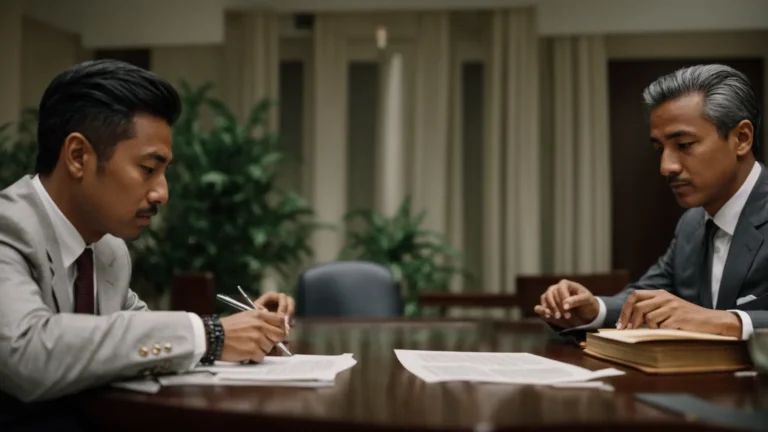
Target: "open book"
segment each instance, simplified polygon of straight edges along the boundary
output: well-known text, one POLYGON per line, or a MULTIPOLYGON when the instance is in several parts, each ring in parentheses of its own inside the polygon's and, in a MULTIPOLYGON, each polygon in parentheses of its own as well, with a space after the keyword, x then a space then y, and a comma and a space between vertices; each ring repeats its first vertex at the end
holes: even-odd
POLYGON ((666 329, 633 329, 629 330, 601 329, 596 333, 588 333, 584 351, 588 355, 635 368, 647 373, 661 374, 666 373, 683 373, 729 371, 744 369, 752 366, 746 342, 736 338, 703 333, 666 329))

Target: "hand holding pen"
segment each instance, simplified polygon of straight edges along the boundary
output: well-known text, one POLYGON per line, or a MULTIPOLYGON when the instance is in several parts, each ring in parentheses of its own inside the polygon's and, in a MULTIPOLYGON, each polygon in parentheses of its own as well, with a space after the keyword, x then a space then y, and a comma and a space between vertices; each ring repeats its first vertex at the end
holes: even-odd
MULTIPOLYGON (((265 307, 260 304, 259 300, 263 300, 263 295, 256 303, 252 302, 239 285, 238 287, 239 290, 250 306, 237 301, 227 296, 221 294, 217 294, 217 299, 235 308, 246 312, 253 311, 258 311, 258 317, 270 317, 272 321, 278 316, 281 321, 279 325, 283 334, 279 337, 271 340, 276 342, 277 347, 287 355, 292 355, 281 341, 289 333, 290 329, 288 321, 288 316, 281 313, 269 312, 265 307)), ((222 319, 222 323, 226 319, 231 319, 245 314, 236 314, 229 317, 222 319)), ((259 347, 263 349, 265 344, 260 344, 259 347)), ((270 322, 273 325, 278 324, 275 322, 270 322)), ((271 347, 265 353, 271 351, 271 347)))

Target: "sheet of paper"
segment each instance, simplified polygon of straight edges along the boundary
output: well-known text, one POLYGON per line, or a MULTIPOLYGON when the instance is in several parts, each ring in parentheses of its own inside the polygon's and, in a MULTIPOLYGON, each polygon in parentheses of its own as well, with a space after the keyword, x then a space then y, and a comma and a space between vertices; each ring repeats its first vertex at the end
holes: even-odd
POLYGON ((142 393, 153 394, 157 393, 161 388, 161 384, 151 378, 141 378, 141 379, 126 381, 116 382, 111 385, 113 387, 142 393))
POLYGON ((332 382, 339 373, 354 366, 356 362, 351 353, 335 356, 307 355, 296 355, 289 357, 266 357, 261 363, 248 365, 218 362, 214 365, 195 368, 195 372, 208 372, 214 374, 219 383, 226 385, 227 382, 242 382, 253 381, 274 383, 289 382, 305 382, 309 381, 332 382))
POLYGON ((282 387, 316 388, 329 387, 334 385, 334 381, 315 381, 311 380, 301 381, 257 381, 250 379, 246 380, 228 379, 224 379, 210 372, 196 372, 183 374, 163 376, 156 378, 162 387, 185 386, 259 386, 282 387))
POLYGON ((594 371, 527 353, 499 353, 396 350, 396 356, 405 369, 427 382, 464 381, 498 383, 545 385, 562 383, 587 381, 593 379, 621 375, 625 373, 613 368, 594 371))

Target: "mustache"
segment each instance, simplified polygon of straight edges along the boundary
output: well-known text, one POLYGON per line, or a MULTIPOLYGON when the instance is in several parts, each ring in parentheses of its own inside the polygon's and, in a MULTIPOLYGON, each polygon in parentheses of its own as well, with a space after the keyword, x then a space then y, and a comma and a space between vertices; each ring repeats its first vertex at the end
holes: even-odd
POLYGON ((682 178, 681 176, 677 175, 670 175, 672 176, 667 176, 667 181, 669 185, 674 184, 689 184, 691 183, 689 179, 682 178))
POLYGON ((152 217, 156 215, 158 213, 159 209, 158 205, 153 204, 148 207, 143 209, 140 209, 136 214, 137 217, 152 217))

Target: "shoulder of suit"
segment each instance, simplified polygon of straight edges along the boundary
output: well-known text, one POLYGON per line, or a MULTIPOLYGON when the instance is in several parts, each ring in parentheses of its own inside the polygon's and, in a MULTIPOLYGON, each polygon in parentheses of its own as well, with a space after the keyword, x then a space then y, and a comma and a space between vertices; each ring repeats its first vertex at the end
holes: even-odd
POLYGON ((109 234, 107 234, 100 239, 96 244, 95 247, 105 250, 110 250, 115 254, 120 255, 129 254, 128 249, 125 241, 124 240, 109 234))
POLYGON ((702 207, 697 207, 686 210, 680 217, 675 231, 677 235, 686 233, 692 230, 698 229, 704 222, 705 216, 705 211, 702 207))
POLYGON ((41 208, 36 208, 35 203, 37 198, 29 177, 25 176, 13 184, 0 191, 0 243, 10 246, 25 255, 34 253, 40 246, 39 242, 44 242, 41 234, 41 208))

